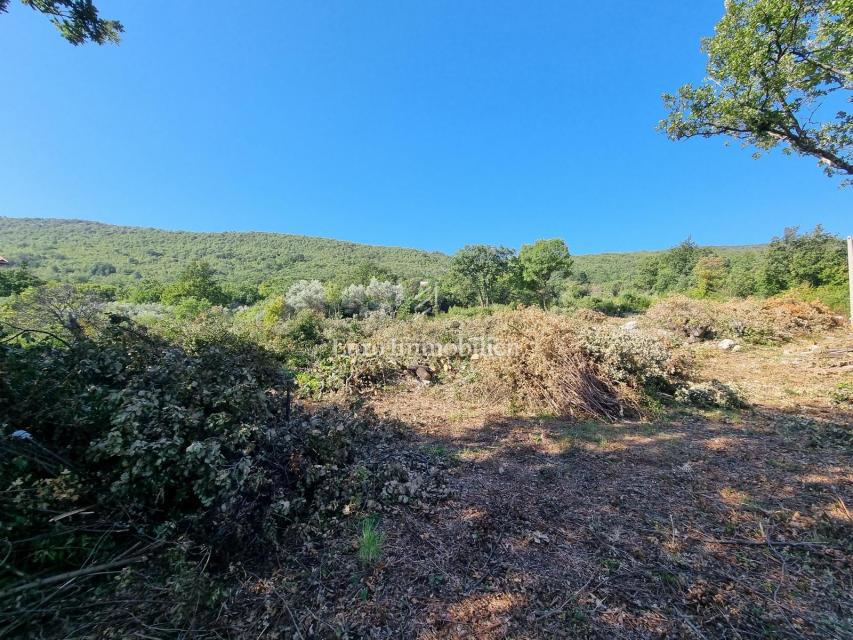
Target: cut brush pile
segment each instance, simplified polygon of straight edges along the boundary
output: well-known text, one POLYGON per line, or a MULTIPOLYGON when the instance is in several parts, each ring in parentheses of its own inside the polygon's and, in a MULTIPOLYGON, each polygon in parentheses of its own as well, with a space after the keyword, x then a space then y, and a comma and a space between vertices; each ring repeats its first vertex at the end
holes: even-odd
POLYGON ((496 340, 503 343, 511 355, 480 359, 477 366, 483 372, 487 386, 496 393, 508 398, 519 409, 573 417, 586 416, 614 420, 626 415, 637 415, 649 395, 662 391, 672 392, 686 381, 687 365, 669 349, 664 340, 636 332, 628 332, 617 328, 589 326, 567 317, 531 308, 498 315, 494 327, 496 340))
POLYGON ((741 339, 755 344, 777 344, 838 328, 844 324, 843 319, 821 303, 802 301, 789 298, 773 298, 765 300, 748 299, 719 302, 692 299, 685 296, 673 296, 659 302, 649 309, 646 316, 652 324, 672 332, 691 341, 699 341, 723 338, 741 339))

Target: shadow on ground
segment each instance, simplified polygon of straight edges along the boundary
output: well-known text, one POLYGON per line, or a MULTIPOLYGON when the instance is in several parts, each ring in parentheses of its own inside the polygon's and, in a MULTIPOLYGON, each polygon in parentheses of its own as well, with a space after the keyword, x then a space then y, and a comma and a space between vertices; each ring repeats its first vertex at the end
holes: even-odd
POLYGON ((365 581, 369 593, 346 618, 381 635, 380 627, 408 637, 549 637, 789 637, 840 638, 851 633, 851 516, 846 507, 852 504, 850 426, 821 424, 799 417, 764 411, 725 416, 683 416, 658 424, 572 423, 558 420, 490 417, 445 436, 435 425, 413 425, 417 441, 426 453, 449 460, 452 498, 424 516, 405 511, 385 517, 385 559, 365 581))

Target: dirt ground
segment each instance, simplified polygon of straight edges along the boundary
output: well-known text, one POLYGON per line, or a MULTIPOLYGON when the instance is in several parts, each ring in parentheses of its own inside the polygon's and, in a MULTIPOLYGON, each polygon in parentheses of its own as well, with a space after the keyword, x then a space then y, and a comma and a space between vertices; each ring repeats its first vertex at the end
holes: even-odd
POLYGON ((508 416, 499 408, 458 400, 448 388, 415 385, 374 398, 371 405, 380 414, 400 420, 411 428, 415 445, 447 462, 452 497, 423 514, 404 509, 383 515, 383 559, 351 585, 352 597, 331 605, 335 627, 352 629, 355 636, 436 638, 671 637, 718 638, 853 638, 853 515, 853 456, 850 407, 838 394, 853 375, 853 338, 843 332, 817 341, 776 347, 747 347, 733 354, 705 344, 694 348, 701 374, 735 384, 752 404, 748 410, 723 413, 666 413, 657 421, 610 424, 566 422, 545 417, 508 416))
POLYGON ((379 560, 367 565, 358 562, 359 520, 287 554, 287 565, 254 581, 245 597, 267 611, 251 637, 300 638, 657 638, 788 638, 843 639, 853 637, 853 416, 848 393, 853 383, 853 334, 843 330, 815 341, 721 352, 713 343, 692 346, 699 375, 733 384, 750 404, 740 411, 662 410, 655 420, 611 424, 514 415, 503 407, 470 400, 454 384, 422 385, 415 382, 371 397, 368 407, 401 425, 401 441, 393 446, 414 452, 446 477, 449 498, 423 504, 377 507, 382 540, 379 560))

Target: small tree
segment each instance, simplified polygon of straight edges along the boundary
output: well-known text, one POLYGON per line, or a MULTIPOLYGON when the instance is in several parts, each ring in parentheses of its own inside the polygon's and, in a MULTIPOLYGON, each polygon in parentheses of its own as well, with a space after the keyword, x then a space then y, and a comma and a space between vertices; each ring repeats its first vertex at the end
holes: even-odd
POLYGON ((365 290, 365 292, 371 306, 390 315, 394 315, 404 299, 404 291, 402 286, 391 282, 382 282, 373 277, 365 290))
POLYGON ((468 245, 454 255, 451 270, 458 277, 473 290, 479 304, 484 307, 489 305, 494 299, 500 279, 508 272, 513 251, 507 248, 484 245, 468 245))
POLYGON ((787 228, 781 238, 774 238, 771 242, 767 254, 764 278, 764 286, 766 293, 771 294, 799 285, 819 286, 844 284, 846 277, 846 262, 844 244, 842 239, 826 232, 818 224, 811 233, 799 234, 797 228, 787 228))
POLYGON ((39 286, 45 283, 32 273, 26 263, 22 263, 18 268, 11 269, 7 268, 0 270, 0 297, 4 297, 20 293, 29 288, 39 286))
POLYGON ((353 271, 350 282, 356 284, 368 285, 373 280, 392 282, 396 281, 395 276, 387 269, 371 261, 360 263, 353 271))
POLYGON ((572 262, 567 245, 562 239, 539 240, 532 244, 522 246, 519 255, 519 264, 523 281, 528 288, 533 291, 544 308, 556 294, 557 284, 561 277, 569 276, 571 270, 572 262))
POLYGON ((839 109, 832 113, 833 105, 849 101, 853 80, 853 6, 849 0, 727 0, 725 15, 717 25, 714 36, 703 40, 702 49, 709 56, 706 82, 697 87, 686 83, 675 95, 665 93, 664 102, 670 114, 658 125, 673 140, 695 137, 729 136, 761 150, 769 150, 781 144, 786 152, 817 157, 827 175, 853 176, 853 115, 839 109), (826 110, 819 110, 825 101, 826 110))
POLYGON ((704 297, 720 292, 723 288, 725 283, 729 268, 728 262, 725 258, 718 256, 704 256, 698 260, 693 270, 697 285, 697 289, 700 295, 704 297))
POLYGON ((116 273, 116 267, 112 264, 108 262, 95 262, 90 269, 90 274, 96 276, 107 276, 116 273))
POLYGON ((357 284, 352 284, 342 290, 341 299, 341 307, 344 314, 349 316, 353 316, 357 315, 367 308, 368 299, 365 285, 357 284))
POLYGON ((228 300, 226 295, 216 279, 214 269, 205 261, 194 261, 181 273, 177 281, 166 288, 162 295, 163 303, 174 304, 185 298, 193 298, 217 305, 226 304, 228 300))
POLYGON ((763 276, 763 258, 754 252, 733 256, 730 260, 730 265, 725 288, 732 296, 745 297, 759 293, 761 280, 763 276))
POLYGON ((678 245, 658 254, 647 257, 640 265, 637 280, 637 286, 646 291, 652 291, 660 293, 677 290, 684 291, 692 286, 695 266, 701 258, 713 255, 712 250, 700 247, 689 237, 678 245))

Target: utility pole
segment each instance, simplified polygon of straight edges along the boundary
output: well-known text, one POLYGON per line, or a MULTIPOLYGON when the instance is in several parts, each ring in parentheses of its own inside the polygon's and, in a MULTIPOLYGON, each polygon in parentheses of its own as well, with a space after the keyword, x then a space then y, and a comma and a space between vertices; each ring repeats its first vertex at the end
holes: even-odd
POLYGON ((847 236, 848 267, 849 289, 850 299, 850 321, 853 326, 853 236, 847 236))

